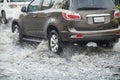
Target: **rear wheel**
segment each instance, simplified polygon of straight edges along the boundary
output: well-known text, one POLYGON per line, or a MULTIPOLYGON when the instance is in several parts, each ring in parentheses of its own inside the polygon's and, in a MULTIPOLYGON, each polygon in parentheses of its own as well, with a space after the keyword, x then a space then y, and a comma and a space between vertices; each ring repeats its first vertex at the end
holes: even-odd
POLYGON ((107 44, 106 42, 104 48, 109 49, 113 49, 115 44, 115 43, 108 42, 107 44))
POLYGON ((52 30, 49 35, 48 38, 49 45, 49 49, 53 52, 60 55, 60 52, 62 52, 61 41, 59 34, 54 30, 52 30))
POLYGON ((7 23, 6 14, 4 11, 1 13, 1 18, 2 16, 1 21, 4 25, 5 24, 7 23))
POLYGON ((105 42, 103 43, 98 43, 99 46, 106 49, 113 49, 115 44, 115 42, 105 42))

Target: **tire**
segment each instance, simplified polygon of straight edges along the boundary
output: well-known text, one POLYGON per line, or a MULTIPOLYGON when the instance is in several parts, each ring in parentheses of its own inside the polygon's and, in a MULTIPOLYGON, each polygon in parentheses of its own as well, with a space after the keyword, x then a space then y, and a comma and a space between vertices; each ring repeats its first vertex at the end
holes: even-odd
POLYGON ((105 42, 107 43, 102 43, 98 45, 101 47, 107 49, 113 49, 115 44, 115 42, 105 42))
POLYGON ((108 49, 113 49, 115 44, 116 43, 107 42, 109 43, 105 43, 105 48, 108 49))
POLYGON ((59 55, 60 55, 60 54, 62 51, 61 43, 62 45, 61 40, 59 34, 54 30, 52 30, 49 35, 48 38, 49 49, 53 52, 59 55))
POLYGON ((1 12, 1 18, 2 16, 1 21, 3 24, 7 24, 6 14, 3 10, 3 12, 1 12))
POLYGON ((15 24, 13 25, 14 31, 12 32, 14 32, 16 36, 18 41, 21 43, 23 42, 23 36, 21 31, 18 25, 19 24, 15 24))

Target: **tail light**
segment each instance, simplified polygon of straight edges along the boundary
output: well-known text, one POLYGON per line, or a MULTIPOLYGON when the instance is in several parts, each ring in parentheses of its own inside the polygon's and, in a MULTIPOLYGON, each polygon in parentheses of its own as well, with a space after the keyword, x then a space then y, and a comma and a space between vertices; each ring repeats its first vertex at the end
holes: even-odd
POLYGON ((81 34, 76 34, 76 38, 83 38, 83 35, 81 34))
POLYGON ((10 4, 9 7, 12 8, 16 8, 18 6, 15 4, 10 4))
POLYGON ((74 35, 73 35, 69 38, 75 38, 79 39, 83 38, 83 34, 76 34, 74 35))
POLYGON ((62 12, 62 15, 65 20, 80 20, 81 18, 80 14, 72 12, 62 12))
POLYGON ((117 30, 116 35, 120 35, 120 31, 118 31, 117 30))
POLYGON ((120 11, 118 10, 114 12, 114 17, 116 18, 120 18, 120 11))

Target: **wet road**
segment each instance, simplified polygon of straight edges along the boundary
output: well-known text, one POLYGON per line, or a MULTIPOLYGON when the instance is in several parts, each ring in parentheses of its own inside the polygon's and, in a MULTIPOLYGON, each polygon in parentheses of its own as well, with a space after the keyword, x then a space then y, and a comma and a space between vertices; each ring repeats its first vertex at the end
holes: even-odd
POLYGON ((99 47, 88 47, 84 48, 84 47, 70 45, 65 47, 64 51, 64 55, 65 54, 63 58, 58 56, 58 55, 53 54, 48 50, 47 43, 46 41, 42 40, 40 45, 36 45, 35 43, 30 44, 30 43, 25 42, 23 46, 20 46, 15 36, 11 31, 10 27, 10 23, 6 25, 0 24, 0 80, 120 80, 120 43, 117 43, 114 48, 113 50, 104 49, 99 47))

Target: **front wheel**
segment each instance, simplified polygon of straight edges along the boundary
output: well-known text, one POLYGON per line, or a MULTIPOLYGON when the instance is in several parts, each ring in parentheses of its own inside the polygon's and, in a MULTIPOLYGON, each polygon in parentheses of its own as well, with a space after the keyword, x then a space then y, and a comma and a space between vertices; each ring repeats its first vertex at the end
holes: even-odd
POLYGON ((2 16, 1 21, 4 25, 5 24, 7 23, 6 14, 4 11, 1 13, 1 18, 2 16))
POLYGON ((49 49, 53 52, 59 54, 61 51, 62 53, 61 40, 59 34, 54 30, 52 30, 49 35, 48 37, 49 49))
POLYGON ((17 24, 15 24, 13 25, 14 29, 14 33, 17 40, 18 41, 21 43, 23 42, 23 36, 19 27, 17 24))

